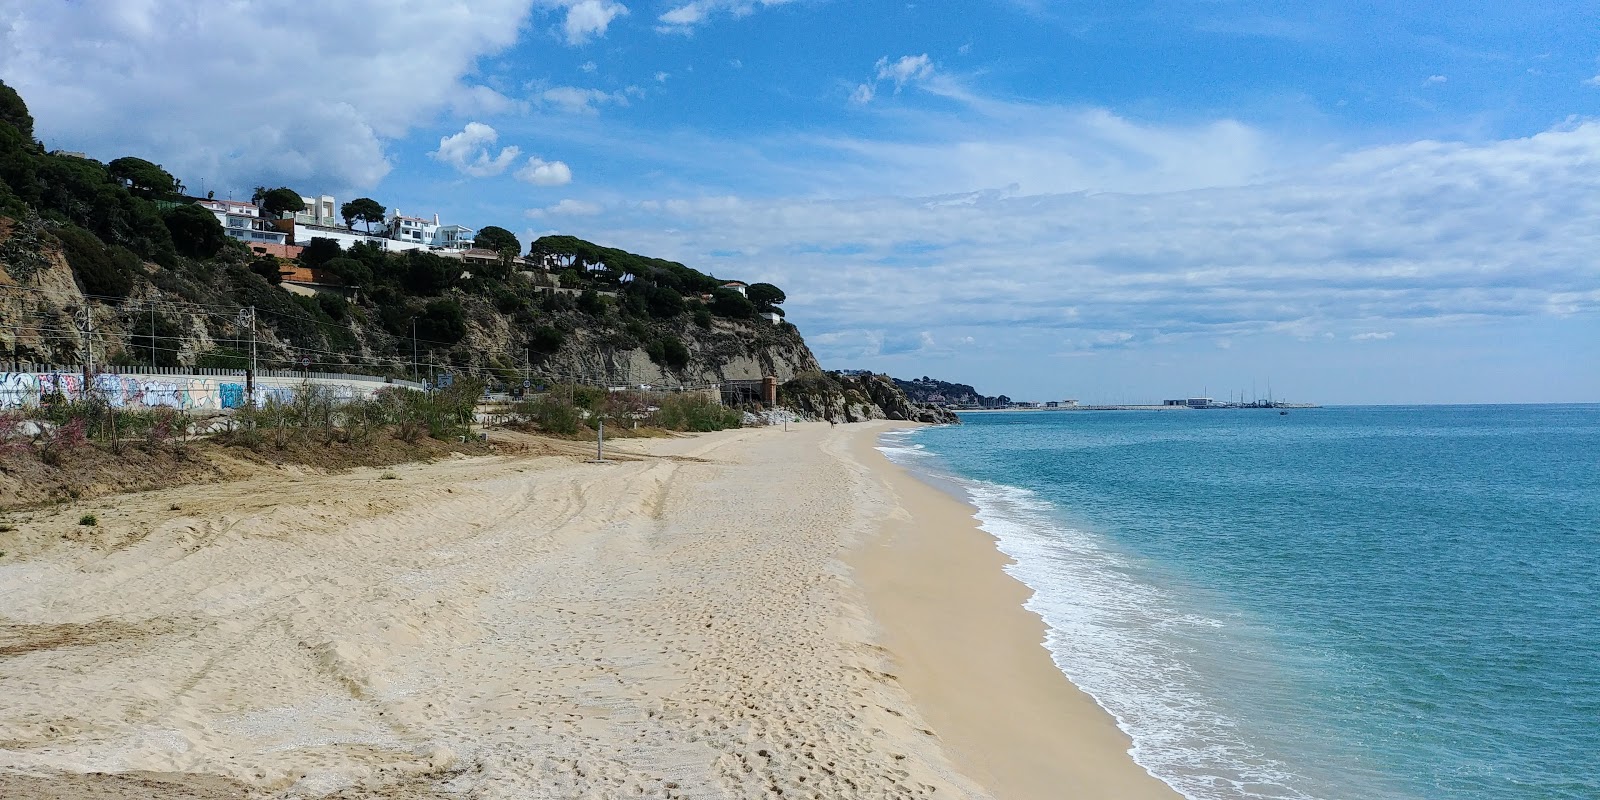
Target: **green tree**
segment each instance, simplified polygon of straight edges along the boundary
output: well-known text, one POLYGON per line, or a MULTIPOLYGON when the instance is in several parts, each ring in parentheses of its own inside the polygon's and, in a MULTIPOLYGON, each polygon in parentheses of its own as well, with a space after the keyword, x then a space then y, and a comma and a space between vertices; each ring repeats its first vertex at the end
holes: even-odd
POLYGON ((266 190, 262 187, 257 187, 253 200, 260 208, 262 212, 275 218, 281 218, 286 215, 304 210, 304 202, 298 192, 286 187, 282 187, 266 190))
POLYGON ((263 255, 251 262, 250 267, 251 271, 260 276, 270 284, 275 286, 280 284, 282 279, 279 260, 275 256, 269 255, 263 255))
POLYGON ((341 207, 341 213, 348 227, 352 229, 356 221, 361 221, 365 223, 367 232, 370 234, 372 223, 383 223, 386 208, 373 199, 363 197, 344 203, 341 207))
POLYGON ((709 307, 711 312, 718 316, 736 319, 748 319, 754 316, 755 307, 745 296, 731 289, 719 288, 713 292, 713 298, 709 307))
POLYGON ((547 325, 540 325, 529 331, 528 346, 531 352, 548 355, 558 352, 564 344, 566 338, 563 331, 555 327, 547 325))
POLYGON ((140 268, 139 258, 126 249, 118 246, 108 247, 88 231, 74 226, 67 226, 55 230, 53 234, 60 243, 69 266, 86 294, 115 298, 125 298, 132 289, 134 273, 140 268))
POLYGON ((343 256, 343 252, 337 240, 325 237, 313 237, 303 248, 298 258, 301 263, 310 268, 318 268, 330 261, 343 256))
POLYGON ((27 141, 32 142, 34 121, 25 103, 19 94, 12 88, 0 80, 0 123, 11 124, 27 141))
POLYGON ((520 243, 514 234, 503 228, 491 225, 478 230, 474 236, 474 246, 499 252, 509 247, 518 254, 522 253, 520 243))
POLYGON ((370 285, 372 281, 372 272, 362 261, 347 257, 340 257, 329 260, 323 264, 322 268, 330 273, 346 286, 359 287, 370 285))
POLYGON ((577 301, 577 308, 581 311, 592 316, 599 316, 605 313, 607 306, 606 301, 592 288, 583 290, 577 301))
POLYGON ((417 334, 420 339, 443 344, 453 344, 465 337, 466 329, 463 309, 455 299, 440 299, 428 303, 421 314, 417 317, 417 334))
POLYGON ((112 178, 124 183, 138 196, 155 199, 163 199, 181 192, 181 184, 169 173, 159 165, 137 157, 126 156, 114 160, 107 165, 107 171, 112 178))
POLYGON ((760 310, 773 310, 777 306, 782 304, 786 299, 784 292, 775 285, 768 283, 757 283, 747 286, 747 298, 760 310))
POLYGON ((453 285, 461 273, 462 267, 460 262, 420 250, 410 250, 405 253, 404 285, 416 294, 436 295, 453 285))
POLYGON ((211 212, 197 205, 181 205, 168 210, 163 216, 163 220, 170 234, 175 247, 180 254, 197 259, 209 259, 221 250, 228 238, 221 224, 211 212))

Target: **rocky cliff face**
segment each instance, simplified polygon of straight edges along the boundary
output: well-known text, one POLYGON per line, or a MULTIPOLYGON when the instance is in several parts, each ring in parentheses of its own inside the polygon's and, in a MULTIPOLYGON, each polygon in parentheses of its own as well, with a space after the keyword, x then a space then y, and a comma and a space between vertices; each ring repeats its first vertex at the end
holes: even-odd
MULTIPOLYGON (((146 263, 128 298, 112 302, 87 300, 63 251, 40 222, 0 218, 0 321, 0 360, 45 364, 81 365, 91 351, 84 331, 84 308, 93 316, 93 359, 96 365, 148 363, 150 309, 157 308, 156 352, 162 366, 193 366, 201 356, 221 348, 248 351, 248 334, 236 322, 238 305, 257 305, 257 348, 262 368, 289 368, 301 354, 313 353, 317 370, 409 374, 412 345, 407 335, 390 333, 380 323, 385 308, 372 302, 351 306, 339 320, 317 315, 318 306, 292 303, 287 292, 258 281, 245 292, 224 282, 196 287, 184 272, 146 263)), ((540 295, 533 295, 513 313, 502 312, 488 297, 454 289, 442 296, 458 301, 464 313, 464 336, 453 346, 419 349, 423 371, 434 363, 511 382, 526 376, 542 381, 574 381, 597 384, 699 385, 776 376, 781 383, 820 367, 793 325, 717 317, 699 325, 689 314, 667 320, 622 318, 613 306, 599 314, 580 312, 569 303, 558 309, 540 309, 540 295), (650 354, 649 342, 665 338, 681 341, 688 358, 676 364, 650 354), (530 346, 530 331, 541 326, 561 331, 561 344, 545 354, 530 346)), ((235 268, 236 281, 256 280, 247 270, 235 268)))
POLYGON ((798 376, 780 386, 780 401, 805 416, 844 423, 881 419, 901 420, 937 424, 959 424, 958 416, 946 409, 914 403, 886 375, 846 376, 835 373, 814 372, 798 376))

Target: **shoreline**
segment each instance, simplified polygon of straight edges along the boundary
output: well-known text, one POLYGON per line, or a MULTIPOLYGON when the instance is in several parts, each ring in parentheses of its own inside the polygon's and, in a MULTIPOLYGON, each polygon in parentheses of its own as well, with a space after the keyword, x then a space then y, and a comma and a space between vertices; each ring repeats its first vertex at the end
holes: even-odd
POLYGON ((1181 795, 1137 764, 1130 753, 1132 741, 1109 713, 1059 671, 1044 646, 1045 622, 1023 606, 1033 592, 1003 570, 1012 561, 996 547, 996 539, 978 525, 975 508, 930 485, 888 459, 876 446, 885 426, 853 436, 851 455, 880 482, 892 502, 875 538, 859 547, 848 559, 882 639, 900 667, 899 680, 924 718, 938 731, 947 754, 959 770, 1000 798, 1159 798, 1179 800, 1181 795))

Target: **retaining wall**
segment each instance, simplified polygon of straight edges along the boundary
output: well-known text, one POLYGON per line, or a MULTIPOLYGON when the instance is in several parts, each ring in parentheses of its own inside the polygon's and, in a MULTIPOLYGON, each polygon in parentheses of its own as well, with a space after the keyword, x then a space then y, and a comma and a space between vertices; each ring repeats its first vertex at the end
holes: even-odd
MULTIPOLYGON (((169 408, 187 411, 216 411, 244 407, 247 403, 245 377, 241 374, 204 374, 151 370, 151 374, 96 374, 90 378, 92 387, 103 395, 111 406, 119 408, 169 408)), ((281 373, 259 373, 254 380, 254 401, 258 406, 269 400, 290 401, 301 387, 310 384, 329 387, 338 398, 348 400, 367 398, 385 388, 421 388, 412 383, 365 376, 319 376, 281 373)), ((0 410, 37 406, 44 395, 58 393, 70 400, 81 399, 85 393, 83 370, 63 368, 57 370, 0 372, 0 410)))

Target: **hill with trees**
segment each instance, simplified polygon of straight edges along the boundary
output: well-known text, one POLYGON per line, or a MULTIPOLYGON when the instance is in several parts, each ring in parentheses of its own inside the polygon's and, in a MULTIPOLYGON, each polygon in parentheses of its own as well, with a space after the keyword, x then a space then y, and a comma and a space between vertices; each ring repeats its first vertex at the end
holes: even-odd
MULTIPOLYGON (((469 263, 425 250, 391 252, 369 242, 342 249, 330 239, 310 239, 294 263, 257 252, 226 234, 214 215, 193 203, 180 179, 158 164, 131 155, 103 163, 74 154, 50 151, 33 137, 33 121, 21 96, 0 82, 0 317, 0 360, 29 363, 242 367, 254 341, 259 368, 300 368, 404 377, 439 369, 479 375, 509 385, 545 380, 668 385, 778 376, 781 381, 817 369, 816 361, 793 325, 768 322, 762 312, 782 313, 783 291, 759 282, 739 293, 722 279, 684 265, 566 236, 543 236, 524 251, 513 233, 491 225, 480 229, 481 244, 502 256, 494 264, 469 263), (279 281, 296 270, 310 270, 322 289, 306 296, 286 292, 279 281)), ((262 189, 252 198, 269 218, 301 210, 300 195, 289 188, 262 189)), ((339 209, 349 227, 382 223, 385 207, 373 198, 358 198, 339 209)))

